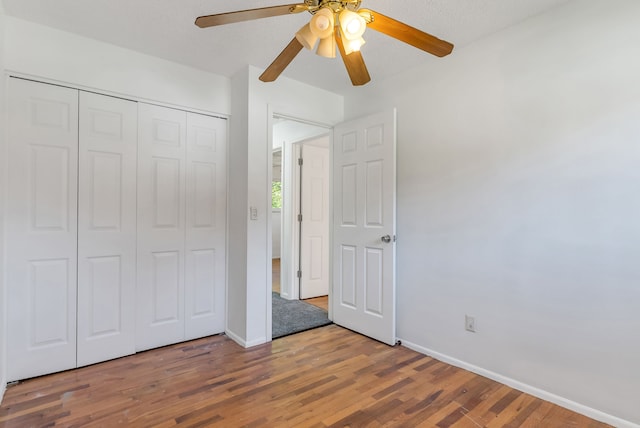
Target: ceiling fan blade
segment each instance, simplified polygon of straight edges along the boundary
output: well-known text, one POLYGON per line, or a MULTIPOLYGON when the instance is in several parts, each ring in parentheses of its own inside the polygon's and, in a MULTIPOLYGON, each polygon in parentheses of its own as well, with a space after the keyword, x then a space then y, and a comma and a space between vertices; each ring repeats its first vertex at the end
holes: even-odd
POLYGON ((272 63, 263 73, 259 78, 262 82, 272 82, 276 80, 284 70, 292 61, 304 46, 294 37, 292 40, 272 63))
POLYGON ((371 79, 365 63, 360 51, 355 51, 347 55, 345 51, 343 41, 340 35, 340 31, 336 27, 335 35, 336 43, 352 83, 355 86, 359 86, 364 85, 370 81, 371 79))
POLYGON ((195 22, 198 27, 203 28, 251 20, 302 12, 308 10, 308 6, 304 4, 290 4, 284 5, 261 8, 203 16, 198 17, 195 22))
POLYGON ((450 43, 382 14, 368 9, 360 9, 358 13, 370 14, 372 21, 366 25, 367 27, 397 39, 439 57, 445 56, 451 53, 454 46, 450 43))

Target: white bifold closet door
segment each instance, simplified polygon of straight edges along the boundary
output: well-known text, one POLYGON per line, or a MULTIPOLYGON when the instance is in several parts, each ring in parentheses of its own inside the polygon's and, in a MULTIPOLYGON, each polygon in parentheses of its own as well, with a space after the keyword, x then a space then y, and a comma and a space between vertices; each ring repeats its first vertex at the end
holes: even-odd
POLYGON ((193 113, 187 113, 186 199, 185 298, 185 340, 197 338, 224 332, 225 328, 226 254, 226 164, 227 120, 193 113))
POLYGON ((78 118, 78 91, 19 79, 10 79, 8 90, 8 172, 6 226, 7 332, 7 381, 17 380, 76 367, 77 208, 78 118))
POLYGON ((140 351, 224 331, 226 193, 226 120, 140 103, 139 108, 138 176, 138 267, 136 348, 140 351))
POLYGON ((78 325, 77 365, 82 366, 135 353, 136 220, 137 102, 80 91, 79 152, 78 268, 78 325))
POLYGON ((184 336, 184 269, 186 186, 185 182, 186 168, 186 112, 140 103, 139 109, 138 172, 138 226, 137 315, 136 350, 143 350, 181 341, 184 336))
POLYGON ((226 120, 10 77, 8 87, 8 154, 6 228, 7 381, 18 380, 82 366, 135 353, 142 350, 225 331, 226 126, 226 120))

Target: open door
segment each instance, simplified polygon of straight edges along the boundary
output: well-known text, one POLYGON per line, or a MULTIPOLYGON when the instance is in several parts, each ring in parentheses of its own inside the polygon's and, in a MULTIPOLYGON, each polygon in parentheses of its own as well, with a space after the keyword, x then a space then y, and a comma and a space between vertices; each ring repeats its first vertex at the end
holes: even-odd
POLYGON ((335 127, 333 143, 333 223, 332 235, 333 285, 331 296, 333 319, 335 323, 390 345, 396 344, 395 271, 396 141, 396 118, 395 109, 341 124, 335 127))
POLYGON ((330 240, 329 219, 329 136, 324 136, 310 142, 302 144, 300 160, 300 190, 301 210, 298 219, 300 223, 300 259, 299 263, 300 271, 300 299, 306 299, 329 295, 329 244, 330 240))

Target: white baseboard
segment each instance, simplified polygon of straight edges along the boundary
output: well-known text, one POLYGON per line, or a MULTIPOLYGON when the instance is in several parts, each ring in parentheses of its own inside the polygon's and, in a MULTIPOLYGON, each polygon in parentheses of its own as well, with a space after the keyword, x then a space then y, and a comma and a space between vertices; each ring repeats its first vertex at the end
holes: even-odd
POLYGON ((6 383, 3 378, 0 384, 0 403, 2 402, 4 395, 4 394, 6 390, 6 383))
POLYGON ((640 425, 631 422, 578 403, 552 393, 540 389, 513 379, 446 355, 429 349, 402 339, 400 339, 403 346, 426 355, 443 362, 469 371, 475 373, 536 397, 584 415, 591 418, 614 426, 620 428, 640 428, 640 425))
POLYGON ((240 336, 231 331, 227 329, 225 333, 228 337, 237 343, 244 348, 248 348, 266 343, 267 341, 265 337, 260 338, 249 341, 247 341, 240 336))
POLYGON ((293 300, 289 294, 290 293, 283 293, 281 290, 280 297, 287 300, 293 300))
POLYGON ((266 337, 260 337, 262 338, 255 339, 246 343, 246 348, 249 348, 267 343, 266 337))
POLYGON ((245 340, 235 333, 228 329, 225 329, 225 334, 231 339, 241 346, 245 348, 247 347, 246 344, 245 340))

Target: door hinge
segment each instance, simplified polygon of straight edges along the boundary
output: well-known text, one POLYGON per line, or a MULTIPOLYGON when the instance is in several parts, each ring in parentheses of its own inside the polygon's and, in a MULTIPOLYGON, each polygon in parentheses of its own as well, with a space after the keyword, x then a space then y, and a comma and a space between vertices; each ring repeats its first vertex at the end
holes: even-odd
POLYGON ((298 218, 297 216, 298 222, 302 222, 303 220, 303 216, 302 214, 298 214, 298 218))
POLYGON ((298 165, 301 166, 303 165, 303 158, 299 158, 298 161, 298 165))
POLYGON ((297 278, 300 278, 298 279, 302 278, 302 272, 303 271, 299 270, 297 272, 297 278))

